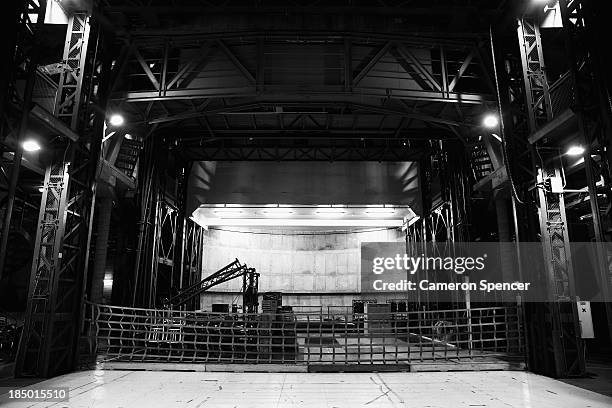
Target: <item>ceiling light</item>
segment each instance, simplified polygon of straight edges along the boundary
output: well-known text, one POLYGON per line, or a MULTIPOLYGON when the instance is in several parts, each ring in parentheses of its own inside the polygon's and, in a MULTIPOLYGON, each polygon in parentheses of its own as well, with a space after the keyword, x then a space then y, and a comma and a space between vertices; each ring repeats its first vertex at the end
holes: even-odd
POLYGON ((574 145, 576 146, 571 146, 566 152, 567 155, 572 156, 581 156, 584 154, 585 150, 585 148, 579 145, 574 145))
POLYGON ((124 136, 125 139, 130 140, 134 140, 134 138, 131 134, 127 133, 124 136))
POLYGON ((483 118, 483 125, 487 128, 492 129, 497 128, 499 124, 499 119, 497 115, 493 114, 489 114, 483 118))
POLYGON ((286 208, 278 207, 276 208, 270 208, 263 211, 263 214, 270 216, 278 217, 281 216, 286 216, 290 215, 294 213, 292 210, 286 208))
POLYGON ((118 114, 112 114, 109 119, 109 123, 111 126, 118 127, 123 125, 125 120, 124 119, 122 115, 118 114))
POLYGON ((243 216, 243 212, 239 210, 230 208, 224 208, 222 209, 217 209, 213 212, 222 218, 227 217, 231 218, 243 216))
POLYGON ((264 227, 338 227, 342 228, 359 227, 398 228, 402 226, 403 220, 397 219, 358 219, 346 218, 342 219, 336 218, 326 219, 319 219, 313 218, 309 219, 293 218, 236 218, 226 219, 218 217, 219 218, 204 218, 200 220, 199 225, 206 225, 207 227, 224 226, 264 227))
POLYGON ((335 216, 340 215, 346 213, 345 208, 341 207, 320 207, 314 212, 317 214, 323 216, 335 216))
POLYGON ((394 208, 382 207, 377 207, 373 208, 368 208, 364 213, 370 216, 389 216, 395 214, 395 210, 394 208))
POLYGON ((23 142, 22 145, 23 150, 27 152, 32 152, 39 151, 41 148, 40 144, 35 140, 30 139, 23 142))

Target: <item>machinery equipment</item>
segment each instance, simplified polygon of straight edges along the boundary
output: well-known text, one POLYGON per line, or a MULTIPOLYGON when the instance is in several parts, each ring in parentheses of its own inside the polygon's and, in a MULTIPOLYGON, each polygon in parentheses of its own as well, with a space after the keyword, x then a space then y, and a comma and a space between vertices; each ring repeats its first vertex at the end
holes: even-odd
POLYGON ((243 281, 242 289, 243 297, 243 311, 246 313, 257 313, 258 307, 258 279, 260 274, 256 272, 254 268, 250 268, 246 265, 240 263, 239 259, 234 259, 236 260, 198 282, 179 292, 168 300, 168 305, 174 308, 182 306, 190 300, 213 287, 236 278, 242 277, 243 281))

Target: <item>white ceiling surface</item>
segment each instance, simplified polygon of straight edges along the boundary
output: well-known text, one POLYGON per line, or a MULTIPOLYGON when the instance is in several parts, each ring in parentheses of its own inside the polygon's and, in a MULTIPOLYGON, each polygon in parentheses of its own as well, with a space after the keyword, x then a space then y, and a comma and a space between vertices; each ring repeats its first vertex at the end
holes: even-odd
POLYGON ((409 206, 387 206, 377 205, 357 206, 337 205, 331 206, 285 205, 247 206, 239 205, 203 204, 191 214, 193 219, 201 225, 212 226, 260 226, 306 227, 310 228, 325 227, 351 228, 358 227, 401 227, 406 219, 413 218, 414 214, 409 206))
POLYGON ((398 220, 408 213, 408 208, 420 216, 421 208, 418 164, 411 162, 243 162, 195 162, 190 173, 187 199, 188 213, 210 219, 223 218, 212 212, 214 205, 239 205, 243 207, 236 218, 261 220, 259 225, 285 225, 279 221, 307 219, 322 221, 313 221, 307 225, 313 227, 317 222, 329 226, 369 226, 374 219, 398 220), (385 205, 397 208, 397 212, 388 217, 381 214, 364 214, 371 205, 381 206, 385 205), (346 208, 340 216, 316 214, 316 206, 342 206, 346 208), (289 216, 270 214, 267 205, 280 205, 295 208, 289 216), (362 224, 354 221, 359 219, 368 221, 362 224))

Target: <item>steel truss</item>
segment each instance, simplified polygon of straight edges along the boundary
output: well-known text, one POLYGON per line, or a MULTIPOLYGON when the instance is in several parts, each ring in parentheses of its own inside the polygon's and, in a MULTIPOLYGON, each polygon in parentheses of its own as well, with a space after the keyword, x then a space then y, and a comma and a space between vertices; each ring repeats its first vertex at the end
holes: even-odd
MULTIPOLYGON (((181 257, 181 271, 179 279, 179 290, 185 287, 188 287, 201 280, 203 267, 203 262, 204 228, 199 225, 190 219, 185 217, 183 221, 183 235, 181 257)), ((199 307, 199 299, 195 299, 190 303, 186 303, 189 309, 197 310, 199 307)))
MULTIPOLYGON (((537 193, 536 204, 539 209, 539 228, 543 247, 545 274, 549 290, 549 303, 544 304, 534 312, 540 316, 532 332, 534 342, 543 342, 546 353, 535 356, 534 370, 543 370, 555 376, 563 376, 580 374, 584 372, 583 344, 579 336, 574 298, 574 277, 570 249, 564 198, 562 193, 552 191, 551 180, 561 179, 562 166, 560 152, 555 149, 540 149, 536 146, 529 149, 534 167, 537 171, 536 178, 537 193)), ((538 19, 525 16, 519 20, 518 35, 524 78, 525 99, 529 133, 534 133, 553 119, 553 106, 544 61, 538 19)))
POLYGON ((7 252, 8 238, 12 228, 14 204, 16 200, 29 201, 28 194, 19 188, 18 182, 22 170, 21 166, 23 151, 18 145, 24 137, 27 130, 28 122, 37 75, 37 68, 40 38, 46 11, 46 1, 24 1, 20 6, 15 4, 8 6, 6 12, 12 15, 12 11, 17 11, 17 32, 13 38, 14 42, 9 44, 10 54, 5 62, 8 67, 19 66, 25 68, 16 72, 6 72, 2 88, 4 94, 0 96, 0 154, 4 156, 5 151, 13 154, 11 163, 6 163, 3 157, 0 166, 7 185, 7 198, 1 205, 3 219, 0 243, 0 279, 4 272, 7 252), (16 84, 16 79, 25 79, 26 85, 22 96, 18 95, 16 84), (10 112, 14 106, 21 116, 20 118, 13 118, 10 112), (14 143, 8 143, 7 139, 12 132, 16 135, 14 143))
POLYGON ((333 101, 339 95, 355 94, 362 98, 367 96, 435 102, 450 102, 466 104, 476 104, 493 101, 492 84, 480 56, 477 42, 428 41, 421 38, 387 37, 373 35, 366 38, 358 34, 321 33, 304 36, 300 45, 290 36, 251 32, 208 36, 192 35, 185 38, 135 39, 128 50, 127 71, 129 81, 127 90, 114 95, 114 99, 127 102, 167 101, 180 99, 219 98, 290 95, 294 101, 298 96, 312 96, 324 90, 327 95, 323 99, 333 101), (335 78, 335 83, 308 89, 285 83, 266 82, 265 72, 276 68, 266 64, 265 54, 278 49, 290 55, 297 50, 311 48, 323 42, 331 49, 336 48, 339 56, 336 68, 343 68, 343 73, 335 78), (374 72, 377 64, 396 62, 406 71, 395 79, 410 81, 402 86, 388 87, 377 85, 369 75, 374 72), (235 70, 235 86, 219 88, 219 84, 206 79, 214 59, 231 64, 228 68, 235 70), (485 82, 465 87, 460 84, 462 78, 476 76, 485 82), (285 44, 295 44, 289 50, 285 44), (332 94, 334 84, 339 86, 332 94))
POLYGON ((78 347, 79 324, 87 275, 88 253, 95 196, 95 178, 105 117, 96 113, 96 109, 105 108, 107 87, 103 80, 110 72, 111 62, 107 52, 102 59, 99 52, 103 49, 100 32, 96 32, 97 43, 90 47, 90 18, 87 12, 76 12, 69 18, 63 61, 69 67, 60 74, 54 114, 82 136, 77 139, 59 138, 55 144, 56 154, 46 171, 36 238, 25 324, 19 349, 16 367, 16 375, 47 377, 70 371, 76 364, 78 347))
MULTIPOLYGON (((585 149, 583 156, 592 218, 594 237, 597 242, 610 241, 612 237, 609 230, 604 231, 604 224, 610 225, 610 214, 602 209, 600 203, 600 194, 606 194, 609 202, 612 198, 610 166, 610 145, 612 141, 612 120, 608 95, 602 91, 602 84, 605 83, 601 66, 597 63, 595 55, 597 51, 593 49, 594 37, 591 25, 594 16, 593 3, 589 0, 560 0, 560 8, 570 61, 570 75, 574 84, 574 98, 580 139, 585 149), (602 164, 597 164, 593 159, 593 146, 598 146, 602 164), (604 183, 601 189, 597 184, 600 179, 604 183), (609 153, 605 154, 603 147, 607 147, 609 153)), ((609 335, 612 340, 612 307, 610 295, 612 291, 612 266, 609 262, 612 254, 606 252, 602 247, 598 247, 598 256, 599 282, 606 309, 606 315, 609 335)))
POLYGON ((358 33, 315 32, 301 37, 299 42, 289 33, 238 32, 221 35, 194 34, 177 37, 170 35, 164 37, 136 36, 126 48, 121 85, 113 95, 113 103, 140 123, 155 127, 156 131, 172 128, 180 150, 191 160, 210 160, 211 154, 218 152, 212 159, 223 160, 259 158, 282 159, 284 154, 270 154, 275 148, 291 150, 287 156, 297 160, 325 160, 336 157, 334 147, 350 149, 348 160, 375 159, 358 152, 374 149, 422 148, 427 139, 465 139, 457 129, 477 127, 476 119, 493 101, 494 88, 481 51, 482 44, 472 40, 454 41, 379 35, 364 36, 358 33), (306 63, 299 62, 305 55, 311 56, 306 63))
POLYGON ((150 304, 155 305, 158 301, 158 292, 162 292, 167 297, 171 296, 170 290, 172 289, 174 273, 181 265, 174 265, 177 238, 178 214, 177 208, 169 202, 160 194, 161 197, 157 200, 155 213, 154 246, 152 264, 153 268, 150 282, 149 297, 150 304), (166 282, 167 288, 159 288, 160 282, 166 282))

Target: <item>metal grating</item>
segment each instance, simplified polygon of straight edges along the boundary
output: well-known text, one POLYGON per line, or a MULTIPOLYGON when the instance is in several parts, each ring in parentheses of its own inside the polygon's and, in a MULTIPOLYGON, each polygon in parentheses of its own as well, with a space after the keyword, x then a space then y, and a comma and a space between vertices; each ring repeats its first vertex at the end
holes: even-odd
POLYGON ((328 308, 326 314, 319 311, 277 314, 236 314, 129 308, 123 307, 91 304, 85 323, 89 324, 91 345, 100 360, 139 362, 289 364, 377 364, 398 365, 419 362, 474 360, 483 361, 494 358, 522 357, 524 346, 519 307, 500 307, 375 314, 353 314, 350 307, 328 308))

